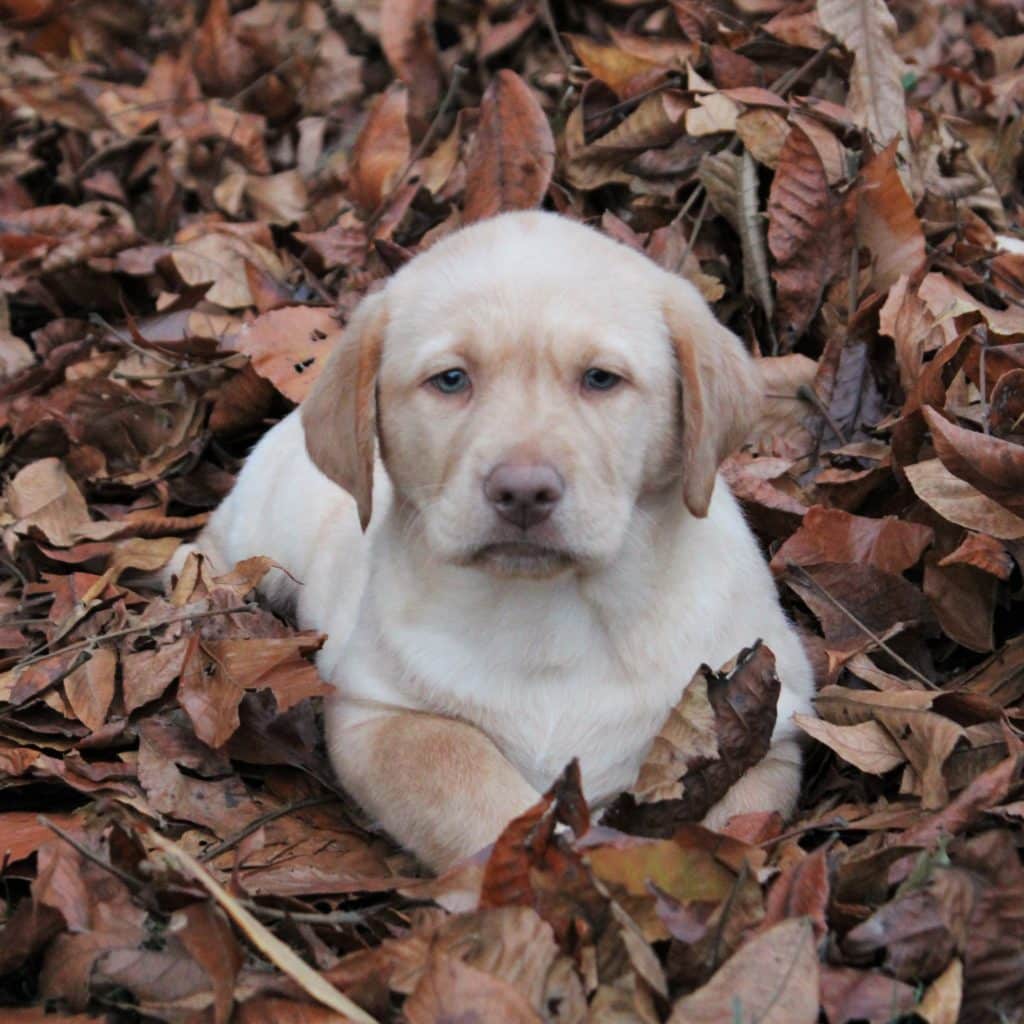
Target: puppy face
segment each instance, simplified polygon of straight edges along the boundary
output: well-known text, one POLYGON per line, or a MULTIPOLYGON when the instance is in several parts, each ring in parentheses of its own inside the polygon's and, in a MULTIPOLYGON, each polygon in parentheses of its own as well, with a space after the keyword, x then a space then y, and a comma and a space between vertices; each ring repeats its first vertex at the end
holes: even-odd
POLYGON ((435 557, 503 575, 542 577, 604 565, 620 551, 642 495, 682 483, 685 500, 695 515, 705 514, 720 457, 741 438, 756 401, 757 386, 749 359, 690 286, 602 235, 550 214, 515 214, 478 224, 448 238, 404 267, 383 291, 365 301, 302 411, 309 451, 317 466, 356 496, 365 523, 369 519, 374 429, 402 512, 416 520, 435 557))

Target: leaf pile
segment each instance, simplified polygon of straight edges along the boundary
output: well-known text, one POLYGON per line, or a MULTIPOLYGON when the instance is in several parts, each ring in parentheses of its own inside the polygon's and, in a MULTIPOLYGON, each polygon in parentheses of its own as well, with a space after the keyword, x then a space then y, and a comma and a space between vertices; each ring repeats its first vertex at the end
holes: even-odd
POLYGON ((0 0, 0 443, 4 452, 0 597, 0 1012, 4 1020, 150 1020, 204 1024, 337 1021, 668 1022, 1024 1021, 1024 786, 1024 251, 1021 214, 1024 18, 1016 0, 721 0, 539 0, 256 0, 140 4, 124 0, 0 0), (749 670, 762 686, 709 704, 716 675, 687 687, 629 800, 657 820, 646 838, 590 823, 572 770, 480 859, 429 880, 337 791, 319 744, 316 636, 300 634, 255 604, 253 589, 270 564, 255 558, 218 581, 190 562, 174 595, 159 596, 152 578, 228 490, 251 444, 307 392, 346 319, 367 288, 463 222, 540 204, 592 223, 694 283, 758 356, 769 400, 760 426, 723 470, 763 542, 790 612, 807 635, 820 669, 819 717, 798 721, 813 742, 797 821, 746 814, 718 835, 686 822, 743 768, 771 727, 770 663, 749 670))

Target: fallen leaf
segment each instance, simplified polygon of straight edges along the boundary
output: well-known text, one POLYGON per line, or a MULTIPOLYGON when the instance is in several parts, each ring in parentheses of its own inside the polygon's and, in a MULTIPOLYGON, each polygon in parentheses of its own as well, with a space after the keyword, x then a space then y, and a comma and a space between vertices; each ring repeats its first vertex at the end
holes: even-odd
POLYGON ((835 249, 839 240, 836 230, 837 215, 821 159, 807 134, 799 126, 792 126, 780 153, 767 204, 768 223, 767 242, 775 262, 772 276, 776 284, 776 317, 782 336, 788 339, 787 347, 791 347, 804 332, 817 311, 826 285, 833 274, 837 260, 835 249))
POLYGON ((734 668, 715 673, 703 665, 691 682, 658 735, 632 789, 621 795, 605 812, 602 822, 639 835, 670 836, 681 823, 701 819, 747 769, 761 760, 767 751, 776 719, 776 708, 780 685, 775 672, 775 657, 763 643, 739 653, 734 668), (706 699, 714 715, 713 728, 703 704, 706 699))
POLYGON ((840 510, 814 506, 807 511, 799 530, 782 545, 773 557, 771 566, 774 571, 783 572, 788 564, 811 566, 827 563, 854 563, 873 566, 883 572, 898 575, 917 564, 925 550, 933 543, 934 533, 930 528, 889 517, 877 519, 851 515, 840 510))
POLYGON ((869 130, 880 145, 887 146, 895 139, 905 139, 907 118, 902 79, 903 67, 894 49, 897 27, 896 22, 883 0, 817 0, 817 11, 822 27, 835 36, 854 57, 849 103, 860 123, 869 130))
POLYGON ((378 97, 371 107, 368 117, 354 145, 350 169, 353 200, 370 214, 376 211, 391 193, 409 162, 411 147, 408 125, 408 92, 403 86, 394 86, 378 97))
POLYGON ((480 122, 466 158, 467 174, 464 218, 467 223, 510 210, 529 209, 540 204, 547 191, 553 171, 555 146, 548 120, 532 93, 520 77, 511 70, 500 70, 481 100, 480 122))
POLYGON ((338 322, 327 308, 305 306, 279 309, 266 313, 245 325, 229 342, 232 349, 249 355, 254 370, 292 401, 299 402, 306 397, 320 372, 328 354, 342 332, 338 322))
POLYGON ((748 942, 721 967, 707 985, 676 1002, 668 1024, 717 1024, 737 1019, 755 1019, 763 1024, 815 1024, 818 1012, 818 963, 810 920, 798 918, 784 921, 748 942))
POLYGON ((1024 520, 949 471, 938 458, 903 467, 906 476, 918 497, 944 518, 963 527, 1001 539, 1011 541, 1024 539, 1024 520))
POLYGON ((954 958, 943 972, 928 988, 915 1010, 915 1014, 920 1017, 929 1024, 958 1024, 963 996, 963 965, 961 960, 954 958))
MULTIPOLYGON (((861 186, 857 194, 856 232, 858 244, 868 248, 872 256, 872 284, 877 291, 886 292, 904 274, 912 280, 923 271, 925 264, 925 240, 923 230, 914 208, 914 204, 901 179, 896 166, 896 145, 895 141, 871 159, 861 171, 861 186)), ((827 1, 854 14, 859 5, 882 6, 882 0, 857 0, 851 5, 842 0, 827 1)))
POLYGON ((838 725, 823 719, 799 714, 794 716, 794 721, 806 733, 830 749, 845 761, 862 771, 877 775, 881 775, 904 763, 906 758, 897 744, 877 722, 870 720, 853 725, 838 725))
POLYGON ((937 455, 945 468, 1019 517, 1024 517, 1024 446, 1017 445, 977 432, 967 430, 951 423, 937 411, 931 408, 924 408, 923 413, 932 434, 937 455))
POLYGON ((106 720, 107 714, 114 696, 117 654, 112 648, 98 648, 84 665, 72 672, 64 681, 64 689, 72 709, 81 722, 93 731, 100 729, 106 720))

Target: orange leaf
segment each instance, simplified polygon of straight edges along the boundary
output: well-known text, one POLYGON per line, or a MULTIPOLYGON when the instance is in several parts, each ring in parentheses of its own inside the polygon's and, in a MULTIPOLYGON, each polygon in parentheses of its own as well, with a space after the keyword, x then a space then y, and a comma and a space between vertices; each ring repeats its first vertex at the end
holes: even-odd
POLYGON ((490 217, 504 211, 529 209, 539 205, 547 191, 553 171, 555 146, 548 119, 526 83, 513 71, 501 70, 483 95, 480 123, 468 154, 464 215, 466 223, 490 217))

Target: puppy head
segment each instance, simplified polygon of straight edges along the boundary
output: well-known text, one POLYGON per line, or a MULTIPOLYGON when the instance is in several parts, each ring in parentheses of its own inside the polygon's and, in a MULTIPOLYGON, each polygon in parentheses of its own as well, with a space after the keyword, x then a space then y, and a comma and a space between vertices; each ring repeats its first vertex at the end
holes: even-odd
POLYGON ((301 411, 311 458, 324 473, 354 495, 364 527, 370 519, 375 434, 394 487, 399 509, 416 520, 433 555, 450 563, 477 566, 502 575, 548 577, 570 568, 595 568, 608 563, 621 549, 642 496, 679 486, 690 513, 706 516, 720 460, 742 440, 757 410, 761 390, 752 361, 691 285, 596 232, 551 214, 508 214, 458 232, 408 263, 381 292, 364 300, 301 411))

